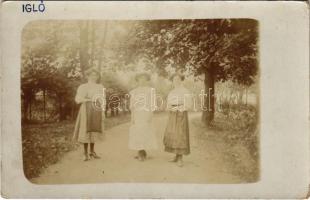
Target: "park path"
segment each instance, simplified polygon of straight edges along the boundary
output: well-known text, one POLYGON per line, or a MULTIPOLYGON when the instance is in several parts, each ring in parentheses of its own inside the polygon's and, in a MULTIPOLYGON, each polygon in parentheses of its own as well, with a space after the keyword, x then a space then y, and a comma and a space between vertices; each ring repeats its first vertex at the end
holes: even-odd
POLYGON ((184 157, 184 167, 179 167, 168 161, 174 156, 163 151, 162 139, 167 120, 167 114, 160 114, 154 117, 154 122, 157 129, 158 144, 160 148, 156 151, 148 151, 149 159, 144 162, 140 162, 134 158, 136 152, 128 149, 128 135, 129 123, 122 124, 107 130, 104 142, 96 143, 95 150, 102 158, 97 160, 91 160, 87 162, 82 161, 83 149, 81 147, 74 151, 68 153, 57 163, 48 167, 39 177, 31 180, 33 183, 42 184, 68 184, 81 183, 140 182, 147 183, 151 182, 158 183, 238 183, 242 180, 232 174, 230 168, 224 160, 221 149, 226 146, 215 140, 204 139, 203 135, 199 130, 193 121, 199 117, 199 113, 190 114, 190 134, 191 154, 184 157))

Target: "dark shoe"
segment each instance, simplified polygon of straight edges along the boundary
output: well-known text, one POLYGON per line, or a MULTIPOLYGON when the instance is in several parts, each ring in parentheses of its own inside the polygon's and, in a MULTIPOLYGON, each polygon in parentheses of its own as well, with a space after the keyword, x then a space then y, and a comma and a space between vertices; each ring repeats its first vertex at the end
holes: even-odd
POLYGON ((89 154, 90 157, 96 159, 100 159, 100 155, 99 157, 95 152, 93 152, 89 154))
POLYGON ((177 164, 179 167, 183 167, 183 161, 182 156, 183 155, 179 156, 177 160, 177 164))
POLYGON ((172 159, 168 161, 171 162, 177 162, 178 161, 178 157, 176 156, 172 159))
POLYGON ((144 161, 144 157, 143 156, 139 156, 138 159, 140 161, 144 161))
POLYGON ((137 157, 139 161, 144 161, 145 158, 144 157, 143 151, 141 149, 139 152, 138 150, 138 154, 137 157))
POLYGON ((142 151, 142 156, 145 161, 147 158, 147 154, 145 150, 142 151))
POLYGON ((89 159, 89 157, 87 153, 85 153, 84 156, 84 161, 88 161, 89 159))

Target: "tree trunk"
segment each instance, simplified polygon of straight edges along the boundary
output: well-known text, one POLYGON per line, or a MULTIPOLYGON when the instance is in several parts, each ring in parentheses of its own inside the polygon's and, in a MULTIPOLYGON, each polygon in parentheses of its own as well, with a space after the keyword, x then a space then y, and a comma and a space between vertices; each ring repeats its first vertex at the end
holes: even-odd
POLYGON ((245 88, 245 104, 248 105, 248 90, 249 89, 245 88))
POLYGON ((43 93, 43 117, 45 123, 46 121, 46 91, 44 88, 43 93))
POLYGON ((239 85, 238 92, 238 98, 237 102, 240 106, 241 104, 242 106, 243 102, 244 88, 243 88, 240 86, 239 85))
POLYGON ((30 122, 32 119, 32 101, 33 100, 29 99, 29 117, 28 118, 30 122))
POLYGON ((84 78, 85 76, 85 74, 84 73, 86 69, 88 69, 88 50, 88 22, 81 22, 80 27, 80 52, 79 50, 80 58, 80 66, 83 76, 84 78))
POLYGON ((24 107, 23 112, 23 121, 26 122, 28 121, 28 116, 27 116, 29 108, 29 101, 27 97, 25 97, 23 101, 23 109, 24 107))
POLYGON ((108 22, 106 21, 105 20, 104 26, 103 37, 100 45, 98 59, 99 57, 98 66, 98 71, 101 73, 102 66, 104 53, 103 51, 104 49, 106 39, 108 26, 108 22))
POLYGON ((95 23, 93 20, 91 23, 91 40, 90 38, 91 42, 91 50, 90 63, 90 67, 93 67, 94 66, 95 52, 95 23))
POLYGON ((59 108, 59 121, 62 121, 64 118, 62 108, 62 97, 60 96, 59 95, 58 100, 59 106, 58 104, 59 108))
POLYGON ((203 108, 202 121, 208 126, 210 125, 214 118, 215 106, 215 102, 214 95, 215 91, 214 84, 214 77, 212 71, 213 70, 206 70, 205 73, 205 78, 204 82, 205 88, 205 92, 203 104, 203 108))
POLYGON ((71 110, 70 117, 71 115, 71 120, 74 120, 75 118, 75 106, 73 105, 71 106, 71 110))

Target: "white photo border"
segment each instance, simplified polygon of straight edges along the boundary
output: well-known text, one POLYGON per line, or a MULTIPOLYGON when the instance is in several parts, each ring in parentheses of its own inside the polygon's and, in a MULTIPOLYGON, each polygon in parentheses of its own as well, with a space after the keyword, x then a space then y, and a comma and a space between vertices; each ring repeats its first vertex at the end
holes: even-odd
POLYGON ((31 13, 22 13, 22 2, 4 2, 1 9, 2 87, 2 123, 1 127, 2 135, 2 196, 13 198, 101 198, 237 198, 305 198, 308 190, 309 176, 309 13, 307 2, 261 2, 257 1, 249 2, 216 1, 202 2, 131 2, 61 1, 45 1, 45 12, 31 13), (30 21, 54 19, 60 20, 93 19, 117 19, 121 20, 154 19, 198 19, 216 18, 251 18, 259 21, 259 37, 260 103, 260 152, 261 174, 260 181, 255 183, 239 184, 202 184, 118 183, 62 185, 38 185, 30 183, 23 174, 21 134, 20 74, 21 58, 21 35, 23 27, 30 21))

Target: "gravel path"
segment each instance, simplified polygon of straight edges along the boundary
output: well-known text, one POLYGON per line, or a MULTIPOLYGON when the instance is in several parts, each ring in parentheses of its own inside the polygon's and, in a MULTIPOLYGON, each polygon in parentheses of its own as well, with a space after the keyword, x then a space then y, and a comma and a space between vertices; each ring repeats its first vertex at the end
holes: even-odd
POLYGON ((68 153, 57 163, 48 167, 39 177, 31 180, 33 183, 42 184, 63 184, 86 183, 134 182, 183 183, 238 183, 242 181, 230 172, 229 168, 222 159, 221 149, 226 146, 216 141, 209 141, 205 139, 201 139, 201 133, 192 121, 200 116, 200 113, 190 114, 190 134, 191 154, 184 157, 184 166, 180 168, 173 163, 167 162, 174 156, 163 151, 162 141, 163 135, 167 120, 167 114, 159 114, 154 117, 154 122, 157 128, 158 143, 160 148, 156 151, 148 151, 149 158, 144 162, 140 162, 133 157, 137 153, 128 149, 128 135, 129 123, 119 125, 108 130, 104 141, 96 144, 96 151, 102 158, 97 160, 83 161, 83 151, 82 146, 77 150, 68 153))

